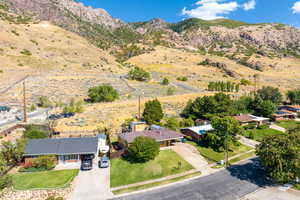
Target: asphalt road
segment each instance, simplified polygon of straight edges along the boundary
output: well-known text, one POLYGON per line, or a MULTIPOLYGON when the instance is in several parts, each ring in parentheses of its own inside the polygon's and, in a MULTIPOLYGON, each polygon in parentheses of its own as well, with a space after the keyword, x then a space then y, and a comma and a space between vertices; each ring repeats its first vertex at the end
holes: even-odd
POLYGON ((242 164, 233 166, 226 170, 223 170, 217 173, 204 177, 166 187, 146 192, 118 198, 115 198, 115 200, 235 200, 255 191, 260 187, 267 186, 273 184, 265 177, 265 172, 259 164, 257 158, 242 164))

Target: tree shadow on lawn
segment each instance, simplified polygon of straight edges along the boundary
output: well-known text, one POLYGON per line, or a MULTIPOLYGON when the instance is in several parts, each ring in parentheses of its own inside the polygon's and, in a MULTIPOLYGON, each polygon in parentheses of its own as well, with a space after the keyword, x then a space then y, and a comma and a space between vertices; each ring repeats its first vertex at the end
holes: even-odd
POLYGON ((262 166, 259 158, 254 158, 250 160, 252 162, 248 162, 244 164, 238 165, 233 165, 226 169, 231 175, 232 176, 237 178, 243 181, 246 181, 256 185, 260 187, 274 186, 276 184, 275 183, 271 178, 267 176, 267 173, 263 166, 262 166))

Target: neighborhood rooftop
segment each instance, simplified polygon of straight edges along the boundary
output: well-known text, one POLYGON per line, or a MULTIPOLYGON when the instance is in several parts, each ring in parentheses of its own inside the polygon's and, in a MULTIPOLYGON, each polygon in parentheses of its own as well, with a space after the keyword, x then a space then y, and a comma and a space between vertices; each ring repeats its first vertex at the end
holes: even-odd
POLYGON ((187 130, 185 129, 192 131, 197 134, 201 135, 207 133, 209 131, 210 131, 214 130, 211 124, 207 124, 208 125, 195 126, 181 129, 183 130, 187 130))
POLYGON ((98 144, 98 139, 97 137, 93 137, 91 138, 72 138, 50 139, 37 139, 31 140, 28 142, 24 156, 50 155, 61 155, 82 154, 87 154, 91 153, 92 154, 97 152, 98 144))
POLYGON ((233 117, 237 120, 243 123, 251 122, 260 121, 264 121, 269 120, 268 118, 253 116, 255 115, 246 114, 242 114, 244 115, 240 115, 233 117))
POLYGON ((147 137, 149 137, 159 142, 162 141, 170 140, 175 139, 179 139, 184 137, 184 135, 180 133, 177 133, 177 132, 165 129, 161 129, 157 130, 140 131, 136 132, 128 132, 120 134, 120 138, 121 138, 129 143, 132 143, 136 137, 142 136, 147 137))

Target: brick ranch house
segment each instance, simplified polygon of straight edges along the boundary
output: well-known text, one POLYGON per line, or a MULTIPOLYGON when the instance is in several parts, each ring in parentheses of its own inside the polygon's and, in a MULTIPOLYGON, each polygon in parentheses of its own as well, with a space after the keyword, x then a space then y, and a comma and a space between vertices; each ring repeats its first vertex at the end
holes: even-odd
POLYGON ((29 141, 26 148, 24 156, 24 165, 31 165, 32 160, 40 156, 50 155, 54 155, 57 159, 57 163, 63 165, 69 163, 80 163, 83 158, 87 157, 95 158, 98 154, 99 150, 98 145, 98 137, 92 137, 90 138, 71 138, 49 139, 34 139, 29 141))
POLYGON ((260 117, 248 114, 243 114, 239 115, 234 117, 234 118, 239 121, 242 126, 248 125, 249 124, 253 124, 251 123, 255 124, 260 125, 269 123, 270 119, 268 118, 260 117))
POLYGON ((173 131, 165 129, 159 129, 157 130, 147 130, 143 131, 131 132, 121 133, 119 136, 119 145, 123 148, 127 148, 132 144, 135 139, 136 138, 140 136, 148 137, 153 139, 159 143, 161 147, 171 146, 173 142, 181 141, 184 137, 184 135, 180 133, 173 131))
POLYGON ((181 129, 181 131, 184 135, 189 136, 193 138, 193 140, 198 141, 202 139, 207 132, 212 131, 214 130, 211 124, 205 124, 205 125, 190 127, 181 129))

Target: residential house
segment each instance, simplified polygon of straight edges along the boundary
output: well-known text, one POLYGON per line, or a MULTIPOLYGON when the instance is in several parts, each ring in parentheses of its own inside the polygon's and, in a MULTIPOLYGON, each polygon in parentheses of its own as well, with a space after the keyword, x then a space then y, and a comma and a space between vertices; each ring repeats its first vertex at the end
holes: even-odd
POLYGON ((159 143, 161 147, 168 146, 172 145, 172 143, 182 140, 184 137, 184 135, 180 133, 171 130, 165 129, 160 129, 156 130, 149 130, 132 132, 122 133, 119 136, 119 144, 122 148, 126 148, 130 146, 136 138, 141 136, 148 137, 153 139, 159 143))
POLYGON ((291 120, 293 120, 297 118, 297 113, 287 110, 282 109, 282 110, 277 111, 272 117, 273 117, 274 121, 291 120))
POLYGON ((205 134, 207 134, 207 132, 212 131, 214 130, 211 124, 207 124, 205 125, 197 126, 185 128, 181 129, 181 131, 184 135, 192 137, 194 140, 198 141, 202 139, 205 134))
POLYGON ((99 149, 98 148, 98 143, 99 141, 97 137, 93 137, 89 138, 70 138, 48 139, 37 139, 29 140, 26 149, 24 156, 25 165, 31 163, 33 159, 34 159, 40 156, 44 156, 49 155, 56 156, 58 164, 77 163, 81 163, 81 160, 87 158, 87 157, 91 158, 95 158, 98 154, 99 149))
POLYGON ((281 110, 285 110, 290 111, 296 113, 300 113, 300 105, 285 105, 283 106, 282 106, 278 109, 281 110))
POLYGON ((234 118, 239 121, 242 126, 244 126, 252 123, 255 124, 260 125, 269 123, 270 119, 268 118, 260 117, 248 114, 243 114, 239 115, 234 117, 234 118))

